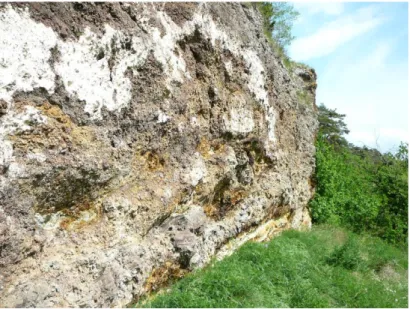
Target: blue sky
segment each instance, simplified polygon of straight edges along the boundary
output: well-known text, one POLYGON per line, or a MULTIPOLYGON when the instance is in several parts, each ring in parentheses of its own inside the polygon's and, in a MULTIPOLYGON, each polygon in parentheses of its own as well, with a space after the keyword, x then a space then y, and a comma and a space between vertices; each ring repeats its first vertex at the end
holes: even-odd
POLYGON ((375 147, 384 152, 394 150, 400 142, 408 140, 408 3, 363 3, 341 2, 315 3, 292 3, 300 15, 293 28, 293 34, 296 38, 288 48, 289 55, 293 60, 305 63, 314 68, 318 75, 317 104, 322 103, 346 115, 345 120, 351 132, 346 136, 349 141, 360 146, 365 145, 375 147))

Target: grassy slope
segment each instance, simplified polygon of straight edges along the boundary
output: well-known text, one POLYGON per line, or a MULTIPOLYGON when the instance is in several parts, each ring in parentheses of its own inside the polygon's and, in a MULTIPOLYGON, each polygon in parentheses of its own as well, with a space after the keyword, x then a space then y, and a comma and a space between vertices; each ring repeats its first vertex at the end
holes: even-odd
POLYGON ((376 238, 356 235, 339 228, 328 226, 319 226, 308 232, 288 231, 268 243, 248 243, 231 256, 204 269, 193 273, 174 284, 167 293, 161 293, 137 305, 147 307, 407 307, 408 302, 407 295, 407 253, 376 238))

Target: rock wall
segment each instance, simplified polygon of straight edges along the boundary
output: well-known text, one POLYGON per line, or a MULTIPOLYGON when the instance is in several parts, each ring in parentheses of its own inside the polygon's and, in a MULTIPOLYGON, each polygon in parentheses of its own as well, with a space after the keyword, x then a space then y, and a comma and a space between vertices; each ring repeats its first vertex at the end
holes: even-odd
POLYGON ((214 256, 228 254, 244 241, 253 237, 265 238, 283 229, 309 226, 310 220, 306 205, 314 192, 310 178, 314 169, 314 140, 317 127, 315 104, 316 74, 311 70, 297 65, 290 71, 276 54, 263 33, 261 16, 255 8, 237 3, 209 4, 187 3, 146 4, 128 3, 30 3, 0 4, 0 305, 6 307, 123 306, 150 290, 158 288, 169 276, 178 276, 194 268, 204 266, 214 256))

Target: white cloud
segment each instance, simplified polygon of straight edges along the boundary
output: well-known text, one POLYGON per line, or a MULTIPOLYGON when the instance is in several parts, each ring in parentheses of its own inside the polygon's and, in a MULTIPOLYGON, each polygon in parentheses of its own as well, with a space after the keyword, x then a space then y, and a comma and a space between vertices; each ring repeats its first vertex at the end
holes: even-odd
POLYGON ((357 10, 351 14, 337 19, 324 25, 314 33, 310 35, 296 39, 289 48, 290 56, 297 61, 306 61, 313 58, 322 57, 332 53, 339 47, 355 38, 360 36, 368 32, 381 24, 385 19, 379 16, 375 6, 370 6, 357 10))
POLYGON ((310 33, 295 42, 290 49, 291 55, 295 60, 304 61, 316 68, 318 75, 317 103, 322 103, 331 108, 336 108, 339 113, 346 114, 345 121, 350 132, 346 137, 351 142, 359 146, 375 147, 384 152, 389 151, 395 151, 401 141, 409 140, 408 123, 409 99, 408 84, 407 29, 405 35, 396 25, 401 22, 407 28, 407 16, 403 17, 398 15, 398 5, 363 4, 364 8, 360 9, 353 9, 358 6, 344 3, 344 11, 341 16, 325 14, 320 15, 312 9, 309 14, 308 7, 301 11, 304 21, 297 26, 301 33, 310 33), (333 20, 327 23, 322 20, 333 20))
POLYGON ((393 44, 389 42, 380 42, 376 47, 374 51, 365 59, 360 64, 364 67, 362 68, 375 69, 380 69, 386 66, 386 61, 390 53, 391 53, 393 44))
POLYGON ((318 14, 333 15, 331 16, 340 15, 344 10, 344 3, 342 2, 309 2, 311 3, 303 2, 295 2, 291 4, 293 4, 296 10, 312 15, 318 14))
POLYGON ((377 138, 378 138, 376 134, 373 134, 368 131, 351 131, 347 136, 347 140, 352 143, 357 145, 362 146, 366 145, 370 147, 375 147, 377 138))
POLYGON ((395 138, 401 140, 408 140, 408 131, 404 130, 405 129, 393 128, 382 128, 384 127, 380 128, 380 136, 391 138, 395 138))
POLYGON ((369 130, 363 131, 356 130, 352 132, 347 135, 347 140, 357 145, 361 146, 365 145, 369 147, 375 148, 382 152, 395 151, 400 143, 404 141, 408 141, 409 139, 408 131, 404 129, 387 127, 382 127, 378 129, 374 129, 372 134, 369 130))
POLYGON ((294 7, 300 14, 294 24, 302 24, 308 19, 315 15, 320 15, 329 16, 333 17, 342 14, 344 11, 345 4, 342 2, 292 2, 291 3, 294 7))
POLYGON ((359 58, 353 63, 349 54, 339 55, 333 65, 327 66, 325 74, 319 75, 318 90, 317 94, 318 102, 324 102, 326 106, 337 109, 339 113, 347 114, 345 120, 350 131, 346 139, 355 144, 361 146, 365 145, 377 148, 382 151, 392 151, 401 141, 408 140, 408 92, 408 80, 407 61, 394 61, 395 57, 394 51, 397 47, 394 39, 389 38, 372 44, 372 52, 359 58))

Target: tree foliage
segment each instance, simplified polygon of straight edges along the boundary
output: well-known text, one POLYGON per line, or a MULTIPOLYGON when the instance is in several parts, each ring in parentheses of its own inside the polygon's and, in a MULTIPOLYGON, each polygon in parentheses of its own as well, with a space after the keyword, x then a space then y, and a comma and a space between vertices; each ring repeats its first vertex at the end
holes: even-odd
POLYGON ((293 22, 298 18, 299 14, 294 8, 291 4, 284 2, 262 2, 256 4, 264 19, 264 27, 266 34, 270 37, 284 50, 291 42, 294 38, 291 33, 293 22))
POLYGON ((348 129, 343 120, 344 116, 321 105, 319 109, 319 132, 316 144, 316 166, 315 181, 317 185, 315 197, 310 203, 313 220, 322 223, 331 223, 347 226, 357 232, 369 232, 393 243, 400 244, 407 244, 408 212, 408 145, 403 143, 399 147, 398 152, 381 154, 378 150, 365 147, 359 147, 348 144, 342 134, 347 133, 348 129))
POLYGON ((273 14, 271 19, 272 29, 273 27, 272 34, 273 38, 277 41, 279 45, 285 48, 289 45, 294 38, 291 31, 294 21, 298 18, 299 14, 294 8, 291 4, 284 2, 273 2, 272 5, 273 10, 273 14))
POLYGON ((347 146, 347 142, 343 135, 350 133, 344 120, 346 115, 337 113, 336 109, 327 108, 323 103, 318 106, 319 133, 329 144, 340 146, 347 146))

